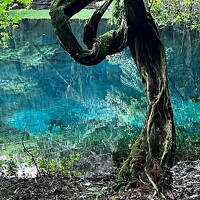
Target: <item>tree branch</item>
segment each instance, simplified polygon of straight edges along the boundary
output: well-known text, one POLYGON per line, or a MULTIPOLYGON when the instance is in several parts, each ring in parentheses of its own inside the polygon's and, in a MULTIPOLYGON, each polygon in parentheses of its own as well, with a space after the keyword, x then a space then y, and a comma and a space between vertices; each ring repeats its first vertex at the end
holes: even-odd
POLYGON ((37 174, 36 176, 39 177, 40 175, 39 167, 38 166, 34 156, 26 147, 24 143, 24 137, 26 132, 26 128, 29 126, 25 126, 22 137, 22 145, 24 152, 27 152, 30 157, 31 155, 31 160, 32 160, 36 168, 37 174))
MULTIPOLYGON (((95 65, 99 63, 104 60, 107 55, 111 55, 120 51, 127 46, 127 32, 128 28, 125 21, 122 23, 121 27, 117 30, 112 30, 104 34, 97 38, 92 38, 93 42, 89 44, 90 50, 84 50, 78 42, 76 38, 72 32, 69 20, 72 13, 75 14, 78 9, 72 6, 77 0, 72 1, 66 0, 67 1, 61 0, 56 0, 52 3, 50 12, 52 24, 58 40, 63 48, 74 58, 74 60, 84 65, 95 65), (67 12, 70 8, 71 10, 69 13, 67 12)), ((81 4, 83 1, 83 5, 80 5, 79 4, 79 8, 82 8, 84 4, 90 0, 83 0, 78 3, 81 4)), ((91 21, 92 25, 98 27, 98 21, 91 21)), ((101 10, 106 10, 107 4, 105 7, 99 9, 101 10)), ((93 14, 96 15, 96 12, 93 14)), ((109 2, 110 4, 110 0, 108 0, 109 2)))
POLYGON ((97 33, 98 25, 103 15, 109 6, 112 2, 114 0, 106 0, 103 5, 97 9, 96 10, 93 14, 91 18, 89 19, 85 25, 84 30, 84 36, 83 40, 86 45, 89 48, 87 49, 92 49, 93 44, 96 37, 97 37, 97 33))

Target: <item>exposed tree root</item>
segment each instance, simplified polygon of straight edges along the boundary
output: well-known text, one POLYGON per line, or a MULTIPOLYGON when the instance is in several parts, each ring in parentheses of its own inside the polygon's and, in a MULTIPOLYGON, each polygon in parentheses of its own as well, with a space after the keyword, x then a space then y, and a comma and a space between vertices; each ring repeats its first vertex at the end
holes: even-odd
POLYGON ((148 179, 152 185, 155 191, 153 195, 154 198, 156 195, 157 195, 163 199, 164 200, 166 200, 166 198, 159 190, 156 184, 148 173, 146 167, 144 169, 145 173, 148 178, 148 179))

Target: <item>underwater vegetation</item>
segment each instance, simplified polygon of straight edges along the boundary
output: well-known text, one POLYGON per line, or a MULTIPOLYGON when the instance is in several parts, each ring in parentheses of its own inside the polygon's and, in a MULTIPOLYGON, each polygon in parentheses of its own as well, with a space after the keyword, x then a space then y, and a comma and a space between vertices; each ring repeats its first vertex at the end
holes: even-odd
MULTIPOLYGON (((127 126, 121 126, 119 127, 117 123, 113 121, 111 122, 107 122, 100 120, 90 120, 72 129, 61 131, 55 133, 39 134, 30 134, 25 136, 24 143, 29 152, 39 151, 39 157, 45 159, 49 161, 53 159, 56 162, 60 162, 63 157, 67 157, 73 154, 79 153, 80 155, 79 159, 74 168, 87 173, 96 171, 97 172, 101 172, 111 170, 112 166, 112 157, 117 154, 118 154, 123 140, 126 145, 126 149, 124 150, 129 150, 131 143, 138 135, 139 129, 127 126), (127 137, 126 141, 122 139, 127 137), (102 164, 102 158, 104 161, 102 164)), ((27 160, 24 157, 24 150, 22 144, 22 140, 23 132, 18 131, 16 134, 14 132, 7 134, 5 129, 1 130, 0 137, 1 135, 0 147, 1 151, 0 156, 2 158, 6 156, 6 159, 14 159, 18 166, 22 165, 27 160)), ((119 158, 116 159, 116 165, 119 164, 118 159, 121 161, 126 154, 119 158)), ((10 127, 8 125, 7 129, 10 127)))
MULTIPOLYGON (((112 170, 112 166, 119 168, 130 152, 132 143, 137 139, 140 132, 141 132, 141 128, 129 124, 123 125, 117 120, 115 120, 108 122, 101 120, 93 119, 68 130, 53 132, 55 133, 27 134, 25 135, 24 144, 30 153, 38 152, 36 157, 38 161, 40 168, 45 168, 46 171, 50 170, 48 168, 50 164, 61 162, 63 158, 73 155, 80 154, 79 159, 75 162, 70 164, 70 170, 82 173, 105 172, 112 170)), ((27 163, 30 158, 27 161, 27 156, 24 156, 24 149, 22 145, 22 134, 24 133, 7 126, 5 129, 0 131, 0 160, 4 160, 11 165, 12 163, 16 165, 16 170, 21 167, 23 170, 24 163, 27 163)), ((188 134, 185 128, 180 126, 181 127, 177 127, 177 142, 176 161, 187 160, 193 160, 200 159, 200 146, 199 133, 192 134, 188 134)), ((34 166, 33 162, 29 163, 30 166, 34 166)))
MULTIPOLYGON (((137 138, 143 126, 147 105, 136 66, 134 66, 127 49, 121 53, 114 56, 110 56, 100 65, 87 68, 75 63, 58 45, 53 34, 49 21, 39 20, 24 20, 19 29, 10 30, 11 37, 8 49, 0 49, 0 148, 0 158, 12 159, 16 158, 17 165, 21 165, 25 161, 22 143, 22 137, 25 127, 27 132, 24 142, 30 152, 39 152, 39 158, 44 158, 58 162, 72 154, 80 154, 78 161, 73 163, 74 168, 84 171, 107 171, 114 165, 119 167, 129 153, 132 144, 137 138)), ((200 51, 195 45, 193 40, 181 39, 186 38, 180 30, 162 30, 161 34, 166 47, 168 63, 169 85, 177 132, 177 160, 194 160, 200 158, 200 143, 199 139, 200 129, 200 69, 199 65, 200 51)), ((74 21, 71 27, 80 40, 83 23, 79 21, 74 21)), ((106 21, 100 26, 100 32, 107 30, 106 21)), ((188 33, 190 37, 198 38, 194 33, 188 33)))

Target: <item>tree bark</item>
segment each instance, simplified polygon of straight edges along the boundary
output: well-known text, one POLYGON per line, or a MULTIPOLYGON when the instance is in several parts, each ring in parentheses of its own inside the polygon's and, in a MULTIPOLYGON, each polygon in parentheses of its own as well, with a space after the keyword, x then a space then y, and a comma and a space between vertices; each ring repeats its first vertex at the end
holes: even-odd
POLYGON ((70 23, 69 21, 70 17, 78 12, 87 5, 93 1, 91 0, 54 0, 51 5, 50 16, 51 14, 51 21, 58 40, 61 45, 74 59, 76 61, 84 65, 95 65, 99 63, 104 60, 107 55, 111 55, 115 53, 119 52, 124 49, 127 45, 127 30, 126 21, 123 22, 120 28, 116 30, 112 30, 102 35, 97 38, 96 34, 99 22, 108 5, 112 2, 112 0, 108 0, 98 9, 94 13, 91 20, 84 26, 86 26, 85 31, 86 31, 85 36, 88 32, 88 29, 92 24, 94 28, 90 30, 92 32, 88 35, 88 39, 83 40, 89 48, 88 50, 83 49, 76 39, 74 35, 71 30, 70 23))
POLYGON ((60 43, 67 52, 78 62, 85 65, 93 65, 102 61, 106 56, 120 51, 128 45, 141 77, 143 86, 147 97, 148 107, 144 127, 140 136, 134 145, 128 158, 124 163, 118 175, 118 179, 119 185, 134 186, 138 187, 145 182, 150 182, 155 189, 155 193, 164 198, 165 194, 169 200, 174 198, 169 192, 171 180, 170 171, 169 171, 173 164, 173 159, 175 151, 175 128, 173 118, 173 113, 170 101, 166 69, 166 60, 165 51, 155 24, 150 14, 145 8, 143 0, 124 0, 126 19, 122 26, 117 30, 109 32, 97 38, 96 35, 98 24, 103 14, 112 0, 109 0, 95 12, 90 21, 86 24, 84 40, 89 50, 83 50, 72 33, 70 27, 69 18, 93 0, 53 0, 51 8, 51 18, 54 29, 60 43), (90 34, 87 33, 91 30, 90 34))
POLYGON ((173 196, 166 192, 170 189, 171 180, 170 169, 173 164, 173 160, 175 152, 175 146, 176 138, 172 107, 170 101, 166 68, 166 57, 164 48, 159 36, 158 31, 150 14, 146 12, 144 4, 142 0, 125 0, 125 4, 127 23, 129 28, 128 37, 128 44, 133 58, 135 62, 141 77, 143 86, 147 97, 148 107, 144 127, 140 137, 132 147, 131 153, 118 174, 118 182, 129 181, 134 182, 134 184, 139 184, 146 180, 140 181, 146 176, 153 186, 156 192, 161 194, 164 190, 165 195, 173 199, 173 196))

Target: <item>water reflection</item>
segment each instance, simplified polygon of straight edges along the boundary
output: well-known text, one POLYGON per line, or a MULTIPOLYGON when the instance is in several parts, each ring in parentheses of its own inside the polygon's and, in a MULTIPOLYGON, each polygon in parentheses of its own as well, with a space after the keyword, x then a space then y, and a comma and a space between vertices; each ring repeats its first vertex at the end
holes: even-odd
MULTIPOLYGON (((107 94, 118 92, 132 97, 142 103, 140 100, 144 95, 138 72, 131 59, 128 50, 114 56, 107 57, 105 61, 98 65, 93 67, 88 67, 82 66, 74 62, 60 47, 57 43, 49 21, 43 20, 25 20, 21 25, 19 29, 10 31, 12 38, 9 42, 9 49, 1 49, 2 54, 0 57, 1 68, 0 69, 0 88, 1 120, 21 130, 28 124, 30 132, 48 132, 48 120, 61 120, 65 126, 71 126, 88 120, 97 118, 104 120, 109 120, 115 118, 119 114, 106 100, 107 94)), ((168 59, 169 82, 175 116, 175 120, 176 124, 186 124, 199 123, 199 107, 198 94, 199 89, 197 76, 200 72, 197 68, 192 76, 188 78, 188 85, 181 85, 185 80, 185 75, 191 75, 191 71, 197 63, 192 62, 190 67, 186 66, 189 62, 184 60, 176 59, 176 56, 181 52, 176 52, 177 46, 181 46, 177 41, 175 47, 173 43, 172 31, 170 30, 161 33, 166 47, 166 51, 168 59), (181 70, 185 73, 174 75, 175 70, 181 70), (192 101, 195 97, 197 101, 192 101), (191 87, 188 93, 188 87, 191 87), (180 76, 177 80, 176 76, 180 76)), ((142 127, 144 119, 145 108, 137 112, 143 113, 130 118, 130 115, 128 121, 135 125, 142 127)), ((75 20, 72 24, 72 28, 79 41, 81 42, 83 23, 75 20)), ((103 32, 109 29, 105 21, 101 24, 99 32, 103 32)), ((174 31, 177 36, 179 39, 182 34, 174 31)), ((59 126, 55 126, 54 131, 59 130, 59 126)), ((182 58, 186 53, 182 49, 182 58)), ((187 41, 182 41, 186 46, 187 41)), ((126 118, 123 114, 122 118, 126 118)))
MULTIPOLYGON (((24 20, 19 29, 10 30, 11 37, 8 49, 0 49, 0 155, 9 158, 18 158, 18 165, 21 158, 24 164, 24 155, 21 142, 24 129, 30 133, 26 138, 25 143, 30 152, 39 150, 41 158, 45 158, 47 163, 51 158, 57 162, 65 156, 74 153, 81 153, 80 169, 95 171, 109 170, 112 165, 112 158, 117 157, 123 147, 123 152, 129 152, 131 144, 138 136, 143 126, 147 106, 139 75, 130 55, 128 49, 119 54, 107 57, 105 61, 98 65, 91 67, 86 67, 74 62, 57 43, 49 20, 24 20)), ((186 143, 185 134, 190 135, 197 145, 200 128, 200 70, 199 66, 200 60, 200 49, 194 45, 194 49, 182 48, 193 41, 181 40, 183 33, 176 30, 162 30, 161 35, 165 44, 168 62, 169 85, 178 137, 177 144, 182 148, 186 143), (195 54, 195 58, 189 57, 195 54)), ((82 37, 83 23, 75 20, 71 25, 80 42, 82 37)), ((100 32, 105 32, 108 28, 105 20, 100 25, 100 32)), ((198 39, 197 35, 193 34, 194 38, 198 39)), ((191 148, 195 147, 191 141, 191 148)))

